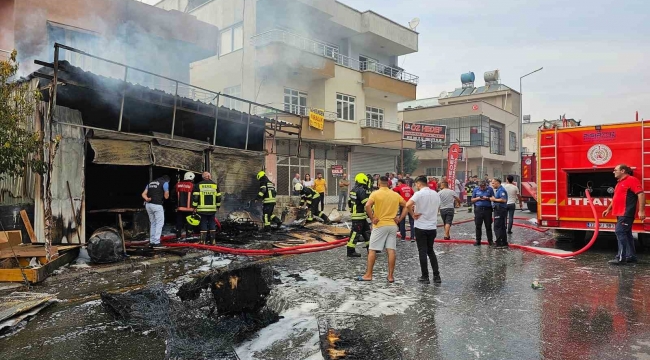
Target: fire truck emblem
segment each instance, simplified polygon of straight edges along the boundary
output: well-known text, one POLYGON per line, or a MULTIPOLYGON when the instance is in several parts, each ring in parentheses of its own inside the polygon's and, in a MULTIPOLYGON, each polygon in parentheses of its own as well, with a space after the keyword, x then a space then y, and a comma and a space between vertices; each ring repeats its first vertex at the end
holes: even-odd
POLYGON ((528 158, 525 160, 525 164, 527 165, 531 165, 532 162, 530 158, 528 158))
POLYGON ((602 144, 596 144, 589 149, 587 153, 587 157, 590 162, 595 165, 601 165, 606 164, 610 160, 612 156, 612 152, 610 148, 606 145, 602 144))

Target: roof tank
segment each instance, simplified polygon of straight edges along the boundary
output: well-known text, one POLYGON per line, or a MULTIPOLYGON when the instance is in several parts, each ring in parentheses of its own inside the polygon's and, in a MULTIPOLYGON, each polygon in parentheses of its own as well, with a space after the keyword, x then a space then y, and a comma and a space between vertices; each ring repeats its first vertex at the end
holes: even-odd
POLYGON ((473 83, 475 80, 475 75, 473 72, 469 72, 467 73, 461 74, 461 82, 462 84, 473 83))

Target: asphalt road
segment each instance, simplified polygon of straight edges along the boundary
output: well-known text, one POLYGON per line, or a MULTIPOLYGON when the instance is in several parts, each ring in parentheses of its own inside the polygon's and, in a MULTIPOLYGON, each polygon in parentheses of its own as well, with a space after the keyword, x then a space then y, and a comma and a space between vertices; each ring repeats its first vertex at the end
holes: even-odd
MULTIPOLYGON (((347 259, 343 248, 323 252, 273 259, 269 262, 278 272, 281 283, 275 286, 268 301, 269 307, 279 311, 284 318, 257 333, 254 338, 239 345, 236 350, 240 359, 321 359, 319 331, 328 323, 354 324, 352 330, 378 349, 384 349, 386 359, 650 359, 650 261, 645 254, 640 254, 640 264, 617 267, 606 264, 615 254, 614 240, 604 237, 588 252, 574 259, 561 259, 513 250, 503 250, 467 245, 435 244, 441 269, 442 285, 417 283, 420 273, 415 243, 399 241, 395 284, 386 282, 387 267, 385 254, 379 255, 373 282, 358 282, 353 279, 365 271, 366 258, 347 259), (531 283, 537 279, 545 289, 531 289, 531 283)), ((108 316, 98 301, 73 300, 71 294, 105 283, 105 287, 117 288, 143 283, 165 281, 170 293, 187 279, 184 275, 201 265, 200 259, 196 265, 166 265, 143 273, 94 276, 78 283, 52 288, 64 292, 72 300, 54 305, 37 316, 19 331, 0 338, 0 359, 164 359, 165 342, 154 333, 125 328, 108 316)), ((526 229, 515 228, 510 242, 555 247, 557 242, 551 236, 526 229)), ((452 229, 453 238, 473 238, 472 223, 457 226, 452 229)), ((570 244, 562 243, 558 247, 571 248, 570 244)))

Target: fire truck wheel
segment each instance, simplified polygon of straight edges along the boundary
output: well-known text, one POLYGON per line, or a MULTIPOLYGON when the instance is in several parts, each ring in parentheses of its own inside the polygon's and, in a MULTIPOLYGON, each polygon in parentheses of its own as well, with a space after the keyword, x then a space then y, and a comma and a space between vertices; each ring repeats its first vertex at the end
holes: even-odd
POLYGON ((528 201, 526 204, 529 211, 533 213, 536 213, 537 211, 537 202, 533 200, 532 201, 528 201))
POLYGON ((586 235, 586 231, 582 230, 576 230, 574 231, 573 232, 573 242, 574 242, 581 245, 586 244, 586 238, 585 240, 586 235))
POLYGON ((586 231, 582 230, 571 230, 555 229, 555 235, 556 241, 563 242, 572 242, 580 245, 585 244, 586 231))

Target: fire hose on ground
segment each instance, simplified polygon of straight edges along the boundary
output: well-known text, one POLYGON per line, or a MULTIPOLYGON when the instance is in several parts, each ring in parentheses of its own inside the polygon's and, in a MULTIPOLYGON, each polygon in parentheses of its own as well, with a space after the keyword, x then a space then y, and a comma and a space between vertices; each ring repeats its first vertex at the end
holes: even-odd
MULTIPOLYGON (((211 245, 207 245, 191 243, 172 243, 171 240, 175 239, 175 235, 169 235, 160 239, 169 247, 189 247, 216 252, 236 255, 257 256, 271 256, 301 254, 328 250, 343 246, 350 238, 345 238, 330 242, 299 245, 285 248, 271 249, 241 249, 211 245)), ((574 252, 561 253, 543 250, 543 249, 525 245, 515 244, 509 244, 509 248, 514 248, 538 254, 559 257, 572 257, 581 254, 589 249, 596 241, 599 231, 599 219, 589 191, 585 192, 587 198, 595 220, 594 233, 590 241, 582 248, 574 252)), ((446 240, 434 240, 439 243, 474 244, 476 240, 452 239, 446 240)), ((530 225, 513 223, 513 225, 541 232, 547 231, 547 229, 539 229, 530 225)), ((453 223, 453 225, 461 224, 474 221, 473 219, 469 219, 453 223)), ((519 217, 515 217, 515 219, 522 220, 527 220, 527 218, 519 217)), ((487 242, 482 242, 482 244, 487 244, 487 242)))

